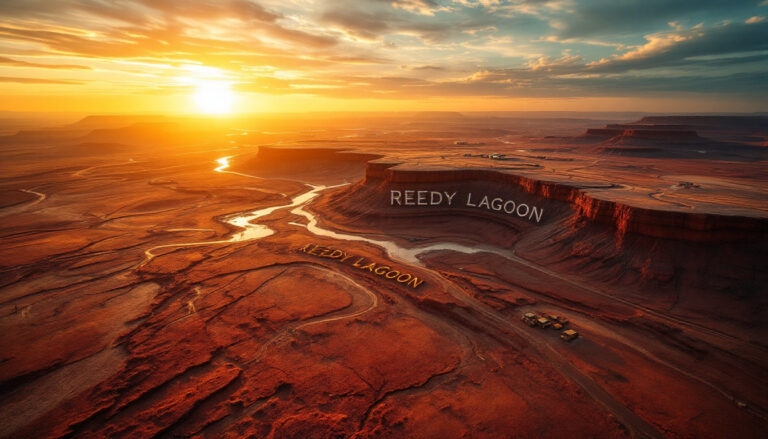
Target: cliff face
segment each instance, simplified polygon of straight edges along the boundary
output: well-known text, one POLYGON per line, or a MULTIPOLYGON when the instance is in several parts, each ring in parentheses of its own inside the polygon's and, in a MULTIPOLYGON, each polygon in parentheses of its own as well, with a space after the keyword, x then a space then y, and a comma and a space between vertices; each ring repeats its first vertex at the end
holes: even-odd
POLYGON ((502 248, 514 248, 521 257, 564 272, 573 272, 611 288, 619 286, 629 294, 647 295, 651 290, 660 304, 675 303, 691 312, 715 315, 717 310, 739 322, 746 310, 733 299, 733 294, 757 297, 764 278, 761 257, 768 249, 768 218, 688 212, 678 208, 663 209, 649 207, 646 193, 636 193, 634 198, 620 185, 579 183, 567 180, 546 179, 509 170, 417 167, 369 154, 344 153, 338 150, 280 150, 267 148, 262 150, 262 165, 275 167, 277 163, 317 165, 318 161, 334 161, 365 169, 364 178, 356 184, 341 187, 320 197, 313 205, 327 226, 357 233, 398 236, 415 245, 424 242, 469 240, 502 248), (456 192, 453 204, 423 205, 393 205, 392 191, 456 192), (484 195, 536 207, 544 212, 540 221, 478 204, 484 195), (466 203, 469 193, 473 198, 473 206, 466 203))
POLYGON ((365 233, 403 236, 415 246, 421 242, 470 240, 500 248, 514 248, 516 255, 560 273, 570 273, 623 297, 640 297, 647 303, 660 308, 674 307, 678 312, 715 319, 723 318, 748 326, 756 323, 749 310, 768 306, 761 292, 768 277, 762 255, 768 252, 768 222, 765 218, 698 213, 642 207, 643 197, 637 197, 638 206, 616 201, 611 191, 622 187, 579 185, 565 181, 554 181, 488 169, 421 169, 382 159, 367 163, 366 179, 354 186, 341 188, 321 198, 314 206, 334 227, 365 233), (466 207, 463 200, 450 206, 391 206, 390 191, 407 189, 451 192, 466 193, 511 199, 544 209, 542 221, 538 222, 488 209, 466 207))
POLYGON ((624 131, 624 128, 618 127, 610 127, 606 128, 588 128, 584 136, 605 137, 611 137, 619 135, 624 131))
POLYGON ((599 146, 598 151, 613 153, 630 152, 651 152, 678 147, 682 145, 700 145, 709 141, 699 136, 696 131, 676 128, 666 129, 656 126, 635 126, 625 127, 615 125, 604 128, 589 128, 578 140, 590 140, 594 142, 603 142, 599 144, 608 146, 599 146), (614 145, 635 147, 630 149, 618 148, 613 148, 614 145))
POLYGON ((585 133, 574 139, 608 139, 613 144, 641 145, 646 146, 650 144, 661 147, 700 143, 708 147, 742 148, 760 141, 768 134, 768 117, 764 116, 648 116, 634 123, 608 124, 603 128, 588 128, 585 133))
MULTIPOLYGON (((768 231, 768 220, 763 218, 657 209, 635 204, 616 201, 612 189, 620 187, 606 184, 591 186, 568 181, 549 180, 502 171, 486 169, 427 169, 411 167, 375 154, 360 153, 330 148, 279 148, 261 147, 257 158, 252 165, 263 169, 284 166, 317 166, 317 161, 338 163, 350 167, 365 167, 363 184, 347 188, 334 195, 335 208, 349 216, 368 215, 382 217, 400 215, 404 213, 425 215, 444 214, 446 210, 430 208, 424 210, 414 206, 406 211, 389 206, 389 189, 429 189, 473 191, 477 194, 486 194, 520 200, 530 205, 546 206, 547 212, 555 212, 559 215, 568 212, 594 223, 611 226, 619 237, 632 233, 650 237, 698 242, 739 240, 765 236, 768 231)), ((451 209, 476 216, 484 215, 497 221, 505 221, 518 228, 526 227, 514 217, 499 217, 499 213, 486 209, 467 209, 454 205, 451 209)), ((651 136, 666 136, 666 130, 642 133, 651 136)), ((696 136, 695 132, 688 132, 687 137, 696 136)), ((543 221, 553 215, 546 214, 543 221)))
POLYGON ((701 140, 696 131, 688 130, 651 129, 639 129, 633 128, 631 129, 625 129, 620 135, 621 138, 628 139, 645 139, 649 140, 676 141, 701 140))
MULTIPOLYGON (((458 187, 469 182, 485 182, 503 192, 520 191, 536 197, 541 204, 555 201, 566 204, 576 214, 593 222, 612 226, 620 236, 631 232, 651 237, 695 241, 716 241, 746 239, 763 235, 768 232, 768 219, 743 216, 734 216, 653 209, 621 203, 609 199, 610 194, 605 194, 607 187, 591 188, 491 170, 473 169, 439 170, 423 170, 394 167, 394 163, 374 162, 367 165, 366 183, 385 183, 393 186, 446 184, 458 187), (595 189, 599 189, 602 196, 595 196, 595 189)), ((380 197, 385 198, 386 194, 381 193, 380 197)))
POLYGON ((233 165, 232 170, 248 174, 254 174, 264 177, 295 179, 297 175, 301 175, 303 180, 315 184, 331 185, 342 183, 346 181, 356 181, 363 178, 366 163, 382 156, 374 154, 356 152, 338 148, 285 148, 265 146, 260 146, 257 155, 249 157, 243 157, 233 165))
POLYGON ((489 169, 423 169, 382 159, 367 163, 365 179, 356 185, 340 188, 320 198, 313 206, 331 227, 361 233, 403 237, 413 246, 437 241, 486 243, 498 248, 513 248, 516 255, 559 273, 569 273, 622 297, 641 297, 644 302, 659 308, 674 307, 678 312, 715 319, 723 318, 749 326, 756 323, 749 310, 768 306, 761 292, 768 277, 762 255, 768 252, 768 221, 764 218, 657 209, 615 201, 611 192, 622 187, 579 185, 565 181, 553 181, 489 169), (464 202, 467 193, 513 200, 544 209, 543 219, 538 222, 486 208, 467 207, 464 202), (450 206, 392 205, 391 190, 457 191, 456 202, 450 206))
POLYGON ((768 126, 768 116, 645 116, 637 124, 656 125, 662 124, 665 125, 683 125, 700 129, 716 129, 725 128, 729 130, 740 129, 745 129, 755 131, 765 131, 768 126))
MULTIPOLYGON (((605 291, 649 304, 659 309, 673 310, 682 315, 691 315, 717 322, 727 321, 748 327, 763 324, 768 302, 764 286, 768 279, 763 255, 768 251, 768 242, 764 239, 715 241, 700 241, 680 240, 675 237, 657 238, 630 232, 618 238, 611 228, 577 215, 523 236, 515 246, 515 254, 560 273, 570 273, 605 291)), ((618 217, 618 223, 626 219, 618 217)))
POLYGON ((689 130, 692 128, 687 125, 677 124, 654 124, 632 123, 627 124, 607 124, 605 128, 612 129, 618 129, 622 131, 628 129, 651 130, 664 130, 668 131, 673 130, 689 130))

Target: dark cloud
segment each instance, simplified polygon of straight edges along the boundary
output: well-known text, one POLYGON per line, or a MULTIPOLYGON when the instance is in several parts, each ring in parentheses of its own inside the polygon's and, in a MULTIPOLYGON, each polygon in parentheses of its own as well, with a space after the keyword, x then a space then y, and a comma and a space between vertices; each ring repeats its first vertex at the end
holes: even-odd
POLYGON ((573 10, 569 11, 558 20, 562 27, 557 34, 561 39, 592 37, 602 35, 631 34, 664 27, 669 21, 678 21, 687 17, 694 17, 699 19, 717 17, 719 13, 726 12, 734 13, 738 10, 753 8, 758 4, 759 0, 621 0, 594 0, 575 3, 573 10))
POLYGON ((383 34, 391 30, 391 24, 394 18, 392 13, 374 13, 354 8, 346 8, 332 7, 324 12, 320 18, 322 22, 340 27, 353 35, 367 39, 374 39, 383 34))
MULTIPOLYGON (((655 34, 648 37, 648 43, 621 55, 595 63, 589 63, 579 56, 565 55, 558 58, 542 58, 531 62, 525 68, 497 69, 480 71, 461 81, 435 81, 405 77, 343 77, 336 88, 313 88, 311 83, 302 87, 302 92, 334 97, 379 96, 408 99, 436 96, 538 97, 639 96, 650 93, 721 93, 768 97, 768 41, 762 37, 768 33, 768 22, 751 24, 739 23, 655 34)), ((428 65, 412 67, 401 65, 401 70, 430 70, 441 68, 428 65)))
MULTIPOLYGON (((696 63, 689 60, 694 57, 713 56, 743 52, 751 52, 768 50, 768 22, 750 24, 737 23, 705 29, 692 29, 684 31, 653 35, 649 37, 649 43, 637 50, 590 66, 588 71, 606 73, 612 73, 672 66, 678 66, 696 63)), ((736 56, 730 61, 734 63, 743 62, 736 56)))
POLYGON ((416 36, 429 43, 442 42, 468 32, 485 29, 504 21, 506 25, 523 24, 522 22, 539 21, 530 17, 504 18, 479 9, 470 8, 458 13, 448 13, 437 15, 420 15, 404 11, 413 9, 402 7, 406 5, 423 7, 425 10, 438 7, 438 2, 393 2, 381 0, 344 0, 329 3, 320 16, 320 22, 341 28, 347 33, 364 39, 375 40, 394 34, 406 34, 416 36))
POLYGON ((591 63, 586 62, 582 57, 568 55, 558 58, 543 57, 529 63, 528 68, 499 69, 480 73, 484 80, 502 81, 510 79, 514 80, 571 75, 605 75, 626 74, 632 72, 674 68, 690 69, 695 68, 702 72, 702 76, 709 76, 718 72, 706 70, 706 66, 723 68, 743 64, 768 61, 768 41, 764 36, 768 34, 768 23, 762 22, 752 24, 736 23, 708 28, 699 28, 655 34, 646 37, 647 43, 623 54, 591 63), (745 56, 731 56, 735 55, 746 54, 745 56))

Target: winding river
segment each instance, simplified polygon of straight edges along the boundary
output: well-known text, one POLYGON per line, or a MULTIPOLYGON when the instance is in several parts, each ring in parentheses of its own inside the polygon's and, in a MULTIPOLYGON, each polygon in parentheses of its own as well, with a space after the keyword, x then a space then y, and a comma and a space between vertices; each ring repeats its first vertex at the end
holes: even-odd
MULTIPOLYGON (((206 245, 256 240, 272 235, 275 231, 264 225, 253 223, 258 219, 283 209, 292 208, 291 213, 306 218, 307 224, 291 222, 293 226, 304 227, 312 234, 339 240, 366 242, 384 249, 391 259, 407 264, 415 265, 435 274, 451 295, 475 308, 491 322, 511 330, 530 342, 542 344, 556 368, 570 378, 615 415, 639 437, 659 437, 658 431, 618 402, 602 388, 564 359, 548 343, 533 337, 474 299, 463 294, 423 264, 419 257, 428 252, 446 250, 468 254, 481 253, 492 253, 531 268, 545 275, 557 278, 590 292, 642 310, 659 318, 686 326, 690 329, 722 337, 727 335, 713 330, 704 331, 699 326, 670 315, 594 289, 583 283, 554 272, 517 256, 513 250, 481 245, 468 246, 452 242, 440 242, 409 248, 401 247, 395 241, 378 240, 359 235, 346 234, 320 227, 314 214, 306 209, 307 204, 324 190, 343 186, 349 183, 330 186, 314 185, 302 182, 310 189, 294 197, 290 203, 232 215, 223 219, 226 223, 243 229, 224 240, 169 244, 153 247, 145 252, 147 262, 155 256, 153 251, 166 248, 206 245)), ((702 378, 688 373, 627 341, 623 340, 629 346, 651 358, 712 388, 730 399, 736 399, 721 387, 702 378)), ((231 155, 216 160, 219 166, 213 171, 260 179, 260 177, 229 170, 231 155)), ((365 312, 378 304, 375 297, 369 307, 361 312, 365 312)), ((766 419, 766 414, 757 409, 752 412, 766 419)), ((311 324, 326 321, 321 319, 311 324)), ((332 319, 349 317, 341 316, 332 319)))
MULTIPOLYGON (((156 256, 155 251, 160 249, 207 245, 257 240, 275 234, 274 230, 264 225, 254 222, 259 218, 264 217, 282 209, 292 208, 291 213, 307 218, 307 224, 289 223, 293 225, 307 228, 313 234, 341 240, 366 242, 383 248, 391 259, 408 264, 423 266, 419 258, 421 254, 433 251, 448 250, 464 253, 490 252, 505 257, 510 257, 513 253, 494 248, 482 246, 467 246, 455 243, 444 242, 409 248, 402 247, 393 241, 377 240, 358 235, 345 234, 326 229, 320 227, 314 214, 305 209, 306 204, 319 195, 321 191, 346 185, 350 183, 329 186, 303 183, 311 189, 296 196, 287 204, 273 206, 244 213, 238 213, 224 218, 224 222, 242 230, 223 240, 166 244, 153 247, 145 251, 146 262, 150 260, 156 256)), ((231 155, 215 160, 218 165, 213 171, 252 178, 261 179, 260 177, 229 170, 231 155)))
MULTIPOLYGON (((253 223, 259 218, 269 215, 278 210, 303 205, 318 195, 327 186, 315 186, 307 185, 312 189, 295 197, 287 204, 273 206, 244 213, 238 213, 224 218, 224 222, 242 230, 223 240, 178 243, 155 246, 145 251, 145 263, 156 256, 154 252, 161 249, 194 246, 210 245, 254 240, 273 235, 275 231, 264 225, 253 223)), ((259 177, 228 170, 230 155, 216 160, 219 166, 214 169, 215 172, 228 173, 253 178, 259 177)))

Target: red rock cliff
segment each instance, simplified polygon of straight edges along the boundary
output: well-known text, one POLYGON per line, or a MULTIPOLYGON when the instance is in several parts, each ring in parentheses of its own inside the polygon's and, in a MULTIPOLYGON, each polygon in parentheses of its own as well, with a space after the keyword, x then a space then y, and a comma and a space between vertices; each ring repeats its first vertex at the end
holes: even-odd
POLYGON ((476 181, 512 186, 533 195, 570 204, 576 214, 598 223, 607 224, 616 228, 618 234, 636 233, 652 237, 700 241, 734 240, 763 236, 768 232, 768 219, 744 216, 722 215, 710 213, 698 213, 656 209, 622 203, 610 199, 610 194, 603 190, 598 198, 586 185, 580 186, 497 171, 480 169, 424 170, 397 167, 394 163, 374 162, 367 165, 366 183, 414 184, 435 183, 453 183, 476 181))

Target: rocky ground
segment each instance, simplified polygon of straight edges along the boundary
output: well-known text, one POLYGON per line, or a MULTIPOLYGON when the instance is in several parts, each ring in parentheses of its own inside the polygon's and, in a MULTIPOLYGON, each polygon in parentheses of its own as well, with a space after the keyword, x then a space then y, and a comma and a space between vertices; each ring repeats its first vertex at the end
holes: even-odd
POLYGON ((227 136, 192 147, 133 145, 12 143, 3 146, 0 216, 0 437, 585 437, 763 437, 768 428, 765 268, 765 167, 762 161, 698 161, 647 157, 630 161, 593 148, 577 154, 572 143, 552 151, 552 140, 509 136, 497 128, 469 132, 459 123, 448 132, 435 132, 431 123, 409 134, 373 130, 312 132, 283 135, 283 140, 301 152, 258 148, 227 136), (501 171, 581 190, 585 197, 570 197, 475 175, 463 183, 478 193, 497 192, 544 207, 546 215, 540 223, 473 209, 397 209, 388 204, 388 189, 416 186, 450 190, 461 177, 424 181, 426 173, 464 167, 501 171), (666 236, 665 214, 630 216, 621 226, 594 213, 605 207, 594 199, 680 215, 696 214, 746 218, 743 227, 715 218, 679 239, 666 236), (352 264, 302 250, 310 243, 417 275, 423 282, 416 288, 352 264), (528 327, 519 318, 524 312, 564 315, 581 336, 570 344, 559 339, 557 330, 528 327), (254 240, 234 240, 242 230, 229 223, 235 216, 272 207, 254 220, 267 231, 254 240), (494 147, 513 160, 467 157, 494 147), (307 147, 347 146, 357 141, 355 155, 307 147), (366 166, 370 160, 403 165, 366 166), (697 187, 671 189, 682 180, 697 187))

